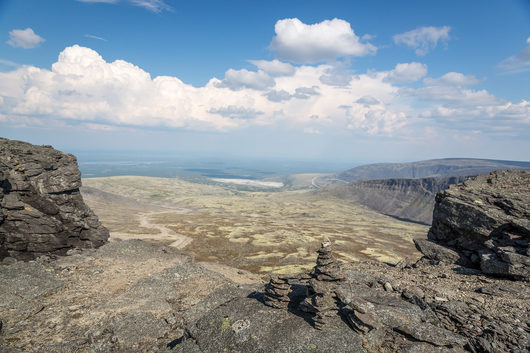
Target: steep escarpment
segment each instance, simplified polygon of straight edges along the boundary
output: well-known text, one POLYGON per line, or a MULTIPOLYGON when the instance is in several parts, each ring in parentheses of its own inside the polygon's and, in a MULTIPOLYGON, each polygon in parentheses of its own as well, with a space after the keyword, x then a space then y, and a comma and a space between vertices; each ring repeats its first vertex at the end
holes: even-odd
POLYGON ((530 169, 530 162, 509 161, 480 159, 470 159, 451 158, 447 159, 438 159, 407 163, 381 163, 364 165, 345 171, 332 177, 343 181, 350 182, 360 180, 398 178, 417 178, 458 176, 475 175, 488 173, 494 170, 523 169, 530 169))
POLYGON ((343 185, 330 186, 319 191, 321 193, 331 195, 343 199, 347 199, 361 204, 381 213, 400 218, 429 225, 432 223, 432 216, 435 200, 435 195, 439 192, 448 188, 450 185, 462 182, 468 177, 464 176, 459 176, 457 177, 422 178, 412 179, 387 179, 365 180, 350 183, 343 185))
POLYGON ((424 247, 423 253, 428 248, 435 248, 440 245, 450 248, 454 255, 440 254, 440 260, 455 261, 480 268, 484 273, 515 278, 530 279, 530 171, 514 170, 510 171, 498 171, 472 178, 461 184, 453 186, 437 195, 432 226, 427 237, 435 243, 430 244, 424 240, 420 240, 420 247, 424 247))
POLYGON ((11 258, 22 260, 29 260, 45 254, 65 254, 71 247, 88 248, 102 246, 110 236, 108 230, 101 225, 96 215, 86 206, 80 193, 81 178, 76 159, 73 155, 58 151, 49 146, 35 146, 27 143, 0 138, 0 259, 11 258))

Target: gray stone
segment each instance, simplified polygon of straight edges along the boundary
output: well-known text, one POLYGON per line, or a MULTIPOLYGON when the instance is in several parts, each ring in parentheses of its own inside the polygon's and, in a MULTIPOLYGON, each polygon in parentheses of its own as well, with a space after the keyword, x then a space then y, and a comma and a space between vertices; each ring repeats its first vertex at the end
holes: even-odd
MULTIPOLYGON (((530 279, 530 187, 530 170, 511 170, 509 171, 498 171, 468 179, 464 183, 452 186, 448 189, 437 194, 433 217, 433 223, 428 235, 429 239, 441 245, 453 247, 460 255, 462 259, 467 259, 476 266, 479 261, 481 271, 488 274, 516 279, 530 279)), ((447 257, 445 252, 442 257, 447 257)))
POLYGON ((79 190, 81 183, 81 176, 76 159, 73 155, 61 152, 49 147, 32 145, 27 143, 0 138, 0 260, 7 257, 23 260, 31 260, 45 254, 64 255, 71 248, 93 248, 103 245, 109 237, 109 232, 99 222, 97 217, 85 204, 79 190))
POLYGON ((456 263, 460 259, 460 255, 455 251, 443 246, 437 244, 433 242, 426 239, 414 239, 414 243, 417 249, 425 256, 429 259, 441 262, 450 263, 456 263))

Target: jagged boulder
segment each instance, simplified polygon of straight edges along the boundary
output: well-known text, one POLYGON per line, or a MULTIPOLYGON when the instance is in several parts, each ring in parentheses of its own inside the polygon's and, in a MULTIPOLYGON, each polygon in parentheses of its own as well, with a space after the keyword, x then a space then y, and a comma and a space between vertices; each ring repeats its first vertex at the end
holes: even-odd
POLYGON ((433 214, 433 223, 428 235, 429 239, 439 244, 450 247, 458 252, 465 261, 477 267, 487 274, 523 279, 530 279, 530 170, 512 170, 510 171, 496 171, 486 175, 482 175, 472 178, 461 184, 455 185, 437 195, 435 207, 433 214))
POLYGON ((109 231, 102 226, 97 217, 84 202, 79 190, 81 183, 81 174, 78 168, 76 158, 72 155, 58 151, 49 146, 36 146, 28 143, 0 138, 0 260, 5 259, 29 260, 47 254, 64 255, 70 248, 91 248, 103 245, 109 237, 109 231))

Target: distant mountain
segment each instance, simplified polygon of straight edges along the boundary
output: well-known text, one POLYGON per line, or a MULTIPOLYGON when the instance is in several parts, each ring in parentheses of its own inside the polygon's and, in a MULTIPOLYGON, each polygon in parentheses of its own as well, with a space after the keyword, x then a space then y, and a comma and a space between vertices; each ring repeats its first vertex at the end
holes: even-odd
POLYGON ((332 185, 316 191, 324 196, 328 195, 342 199, 348 199, 355 203, 359 203, 368 207, 378 212, 402 219, 430 225, 432 221, 433 210, 436 193, 446 189, 451 185, 463 182, 468 177, 464 176, 458 176, 454 177, 449 177, 405 179, 386 179, 366 180, 353 182, 341 185, 332 185))
POLYGON ((530 169, 530 162, 478 159, 448 158, 406 163, 383 163, 364 165, 333 175, 319 177, 312 182, 318 187, 327 186, 317 191, 324 196, 329 195, 343 199, 349 199, 353 202, 361 204, 381 213, 407 220, 431 225, 435 194, 447 188, 452 184, 460 183, 470 176, 489 173, 494 170, 523 169, 530 169))
POLYGON ((416 178, 439 177, 468 176, 488 173, 494 170, 523 169, 530 169, 530 162, 478 159, 470 159, 451 158, 447 159, 438 159, 407 163, 383 163, 364 165, 339 173, 327 179, 332 182, 335 181, 349 182, 361 180, 399 178, 416 178))

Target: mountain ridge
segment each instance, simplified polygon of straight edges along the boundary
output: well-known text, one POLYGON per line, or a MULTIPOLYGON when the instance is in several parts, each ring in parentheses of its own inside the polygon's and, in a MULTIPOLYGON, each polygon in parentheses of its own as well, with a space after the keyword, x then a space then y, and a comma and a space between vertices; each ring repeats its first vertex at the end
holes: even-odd
POLYGON ((327 179, 335 178, 347 182, 362 180, 397 178, 418 178, 435 177, 468 176, 488 173, 494 170, 521 169, 530 169, 530 162, 522 161, 511 161, 487 159, 461 158, 448 158, 444 159, 436 159, 413 162, 401 163, 379 163, 363 165, 335 174, 327 179))

